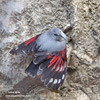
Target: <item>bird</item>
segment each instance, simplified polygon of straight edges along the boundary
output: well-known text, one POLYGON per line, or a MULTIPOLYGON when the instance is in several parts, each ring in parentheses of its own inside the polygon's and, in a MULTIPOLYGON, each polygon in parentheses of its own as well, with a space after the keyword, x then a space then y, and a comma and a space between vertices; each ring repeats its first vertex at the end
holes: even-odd
POLYGON ((41 82, 43 82, 46 87, 50 89, 57 90, 63 83, 66 75, 67 63, 67 56, 66 51, 67 53, 66 44, 66 36, 64 32, 60 29, 56 27, 54 27, 44 32, 29 39, 17 46, 13 48, 13 49, 9 52, 14 55, 23 54, 34 54, 34 58, 33 59, 27 68, 26 67, 25 73, 26 73, 33 78, 37 77, 35 76, 40 76, 41 78, 41 82))

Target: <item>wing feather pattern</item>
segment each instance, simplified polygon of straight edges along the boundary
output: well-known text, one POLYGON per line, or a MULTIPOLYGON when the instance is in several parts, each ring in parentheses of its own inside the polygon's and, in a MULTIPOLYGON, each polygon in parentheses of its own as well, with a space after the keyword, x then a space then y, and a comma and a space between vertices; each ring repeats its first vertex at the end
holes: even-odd
POLYGON ((51 88, 57 90, 60 85, 62 85, 63 81, 64 83, 66 68, 66 61, 65 61, 61 58, 63 57, 56 56, 52 57, 52 58, 49 63, 47 67, 43 70, 41 76, 42 74, 41 79, 43 82, 44 80, 44 84, 49 88, 51 88))
POLYGON ((38 35, 34 37, 33 37, 30 39, 24 42, 18 46, 14 48, 9 52, 12 54, 16 54, 14 55, 21 54, 27 53, 25 54, 34 53, 36 50, 36 45, 37 45, 35 40, 36 40, 39 35, 38 35))
POLYGON ((28 66, 30 67, 25 70, 34 77, 36 74, 39 75, 41 75, 41 81, 44 82, 44 86, 45 85, 49 88, 57 90, 59 86, 63 84, 65 78, 66 70, 66 66, 67 62, 66 59, 66 55, 62 54, 63 55, 59 54, 53 55, 49 53, 43 51, 42 53, 42 51, 37 53, 36 52, 35 57, 32 63, 34 66, 28 66))
POLYGON ((23 53, 21 54, 26 53, 26 54, 33 53, 34 53, 34 58, 33 60, 25 71, 28 74, 32 77, 35 78, 36 75, 41 75, 41 81, 45 82, 44 83, 44 85, 45 85, 49 88, 57 90, 59 86, 63 84, 65 78, 66 70, 66 65, 67 61, 66 54, 66 49, 63 50, 59 52, 55 52, 49 53, 46 51, 39 51, 39 50, 36 43, 36 39, 37 39, 39 35, 37 36, 32 38, 24 42, 15 48, 14 48, 9 52, 12 54, 16 54, 23 53))

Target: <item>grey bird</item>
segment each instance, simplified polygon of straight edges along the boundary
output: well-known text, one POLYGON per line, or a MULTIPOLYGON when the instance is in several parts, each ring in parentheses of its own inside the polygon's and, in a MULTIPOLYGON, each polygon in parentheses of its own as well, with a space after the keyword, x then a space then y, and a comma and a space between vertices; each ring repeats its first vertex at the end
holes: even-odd
POLYGON ((24 42, 18 46, 14 48, 9 52, 12 54, 17 54, 24 53, 28 54, 32 53, 34 54, 34 58, 31 62, 27 69, 25 71, 27 74, 34 78, 35 78, 36 75, 41 75, 41 81, 44 82, 44 85, 51 89, 57 90, 63 83, 65 78, 67 64, 66 49, 66 36, 63 32, 63 31, 56 27, 54 27, 49 30, 30 39, 24 42))

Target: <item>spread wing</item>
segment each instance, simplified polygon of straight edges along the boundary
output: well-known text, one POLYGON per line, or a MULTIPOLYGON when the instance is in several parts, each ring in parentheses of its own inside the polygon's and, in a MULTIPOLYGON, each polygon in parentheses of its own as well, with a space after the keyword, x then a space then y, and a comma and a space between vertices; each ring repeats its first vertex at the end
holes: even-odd
MULTIPOLYGON (((58 89, 59 86, 62 85, 63 82, 65 77, 66 69, 66 61, 63 61, 62 57, 56 56, 55 56, 52 58, 51 59, 49 63, 45 69, 44 69, 42 73, 41 80, 45 82, 43 83, 49 88, 58 89)), ((40 69, 42 69, 41 67, 40 69)))
POLYGON ((44 83, 44 85, 45 85, 49 88, 57 90, 59 86, 62 85, 63 81, 64 82, 66 71, 67 62, 66 53, 66 46, 65 49, 58 52, 55 52, 49 53, 46 51, 39 51, 36 42, 37 38, 41 35, 38 35, 24 42, 18 46, 12 49, 10 52, 12 54, 27 53, 27 54, 32 53, 34 53, 34 58, 33 60, 25 71, 27 73, 32 77, 34 78, 37 75, 41 75, 41 81, 45 82, 44 83))
MULTIPOLYGON (((54 56, 50 57, 50 55, 48 56, 49 62, 49 63, 45 69, 43 69, 43 71, 41 75, 42 75, 41 78, 42 81, 44 81, 44 84, 49 88, 51 88, 57 90, 59 86, 63 84, 65 78, 66 72, 67 61, 65 60, 67 60, 66 55, 66 49, 63 50, 55 54, 54 56)), ((41 64, 39 68, 42 69, 42 68, 41 64)))
POLYGON ((35 77, 37 75, 41 75, 41 81, 45 82, 44 83, 44 86, 45 84, 48 88, 55 89, 55 90, 58 89, 59 86, 62 85, 63 81, 64 82, 66 71, 67 58, 66 57, 66 49, 63 50, 59 52, 55 53, 53 53, 51 54, 44 51, 42 53, 42 51, 35 54, 35 57, 33 61, 32 62, 31 66, 29 66, 26 70, 26 74, 27 72, 30 76, 35 77))
POLYGON ((39 35, 38 35, 34 37, 33 37, 30 39, 24 42, 18 46, 14 48, 9 52, 12 54, 17 54, 24 53, 28 54, 34 52, 35 52, 36 48, 36 39, 37 39, 39 35))

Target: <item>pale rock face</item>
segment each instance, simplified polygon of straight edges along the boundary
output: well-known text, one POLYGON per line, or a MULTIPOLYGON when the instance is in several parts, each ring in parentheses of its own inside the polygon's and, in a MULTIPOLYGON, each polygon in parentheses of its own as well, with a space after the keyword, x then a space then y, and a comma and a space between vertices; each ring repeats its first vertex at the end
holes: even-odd
POLYGON ((14 25, 12 25, 12 28, 11 27, 9 28, 9 21, 10 21, 10 18, 12 13, 15 13, 16 12, 16 13, 19 12, 24 9, 24 0, 22 0, 20 1, 20 0, 17 0, 15 1, 15 0, 2 0, 0 1, 0 29, 2 31, 2 30, 8 31, 8 32, 12 30, 14 31, 15 28, 14 25), (11 29, 10 28, 11 28, 11 29), (9 30, 10 29, 10 30, 9 30))
MULTIPOLYGON (((99 4, 100 6, 100 0, 90 0, 92 1, 84 0, 30 0, 0 0, 0 95, 3 94, 9 90, 13 85, 17 83, 25 77, 27 76, 24 72, 25 69, 29 64, 33 57, 34 56, 20 55, 15 56, 8 53, 15 46, 16 46, 26 40, 55 26, 63 30, 64 27, 70 22, 75 25, 74 26, 72 32, 66 33, 67 39, 67 48, 68 54, 67 52, 68 60, 68 70, 66 74, 66 78, 64 83, 61 89, 63 93, 63 94, 52 92, 48 90, 42 90, 38 87, 34 89, 34 93, 30 94, 30 98, 25 97, 26 100, 32 99, 36 100, 40 98, 42 100, 68 100, 100 100, 100 55, 98 54, 98 50, 97 50, 100 45, 100 27, 99 29, 100 23, 100 9, 99 4), (66 90, 68 89, 69 91, 66 90)), ((54 80, 54 84, 56 84, 60 82, 62 80, 54 80)), ((64 75, 62 78, 65 77, 64 75)))

